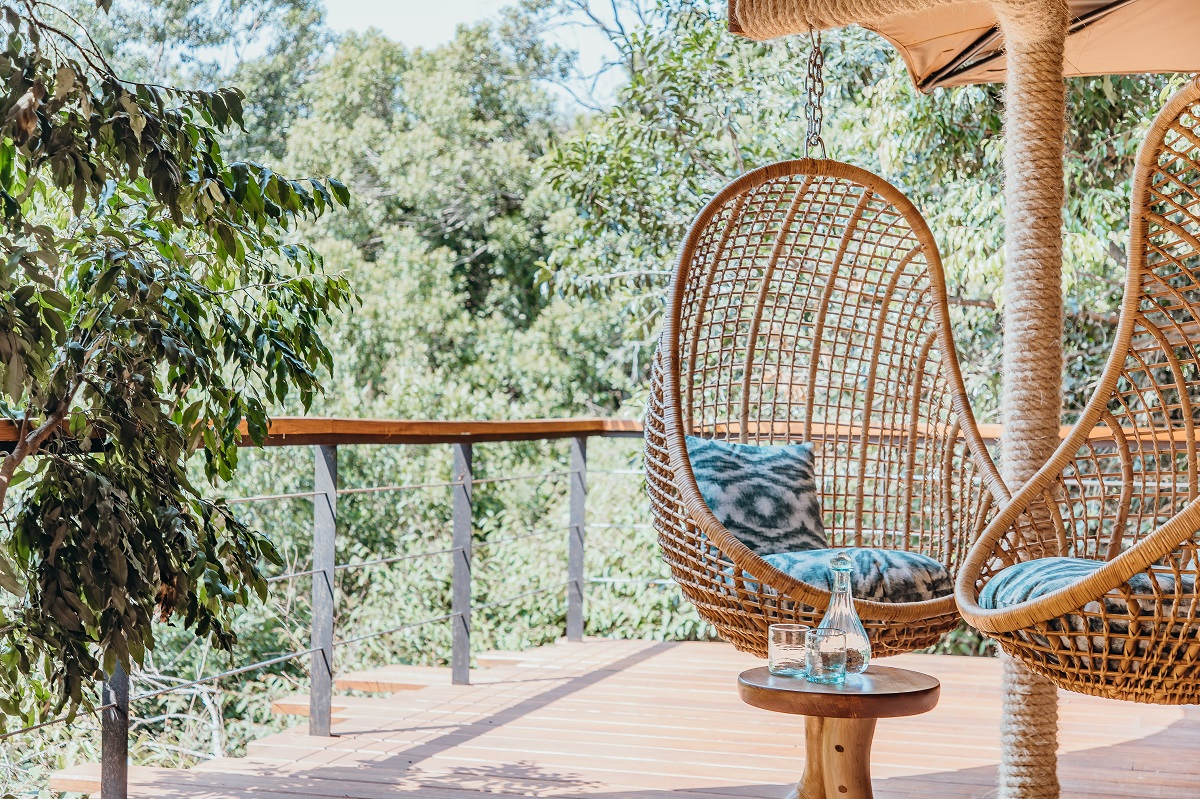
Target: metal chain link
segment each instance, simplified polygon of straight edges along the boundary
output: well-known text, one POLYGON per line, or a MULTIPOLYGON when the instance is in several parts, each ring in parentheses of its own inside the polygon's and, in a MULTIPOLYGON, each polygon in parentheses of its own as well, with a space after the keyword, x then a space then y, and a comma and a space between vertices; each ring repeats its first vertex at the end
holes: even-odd
POLYGON ((819 31, 810 31, 811 44, 806 81, 806 96, 805 113, 807 128, 805 139, 805 157, 811 157, 811 153, 819 147, 821 159, 827 158, 826 148, 821 133, 823 125, 823 114, 822 101, 824 93, 823 71, 824 63, 821 35, 819 31))

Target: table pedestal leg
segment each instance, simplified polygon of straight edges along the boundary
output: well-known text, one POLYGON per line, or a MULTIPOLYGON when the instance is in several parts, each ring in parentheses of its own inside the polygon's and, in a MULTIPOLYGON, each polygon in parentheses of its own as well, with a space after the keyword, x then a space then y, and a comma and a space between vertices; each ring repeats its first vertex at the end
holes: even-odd
POLYGON ((870 773, 870 753, 876 719, 847 719, 806 717, 806 764, 804 774, 798 786, 789 799, 873 799, 870 773))

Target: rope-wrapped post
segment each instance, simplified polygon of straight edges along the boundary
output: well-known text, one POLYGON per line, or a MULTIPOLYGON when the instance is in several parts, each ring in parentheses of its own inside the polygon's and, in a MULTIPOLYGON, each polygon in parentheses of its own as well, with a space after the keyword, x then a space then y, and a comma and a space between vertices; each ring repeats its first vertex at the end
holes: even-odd
MULTIPOLYGON (((1012 491, 1028 481, 1050 457, 1059 443, 1062 395, 1062 211, 1064 200, 1063 152, 1065 129, 1065 89, 1062 72, 1069 11, 1066 0, 997 0, 996 7, 1006 41, 1007 69, 1005 148, 1006 250, 1004 274, 1003 430, 1001 466, 1005 481, 1012 491)), ((1000 799, 1055 799, 1060 795, 1057 774, 1057 695, 1053 684, 1005 657, 1003 687, 1002 756, 999 773, 1000 799)), ((1026 542, 1033 556, 1058 554, 1055 540, 1026 542)), ((1052 524, 1034 526, 1052 532, 1052 524)))

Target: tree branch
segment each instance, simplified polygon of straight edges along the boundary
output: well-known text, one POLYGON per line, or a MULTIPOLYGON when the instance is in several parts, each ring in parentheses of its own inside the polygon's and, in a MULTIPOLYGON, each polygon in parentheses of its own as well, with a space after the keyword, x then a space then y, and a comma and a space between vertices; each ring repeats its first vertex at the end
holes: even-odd
MULTIPOLYGON (((40 426, 31 433, 21 437, 11 453, 6 456, 0 466, 0 508, 3 508, 9 486, 17 468, 31 453, 36 452, 52 433, 60 427, 70 407, 70 401, 64 401, 46 419, 40 426)), ((73 386, 68 394, 72 401, 78 386, 73 386)), ((27 419, 22 422, 24 433, 27 423, 27 419)))

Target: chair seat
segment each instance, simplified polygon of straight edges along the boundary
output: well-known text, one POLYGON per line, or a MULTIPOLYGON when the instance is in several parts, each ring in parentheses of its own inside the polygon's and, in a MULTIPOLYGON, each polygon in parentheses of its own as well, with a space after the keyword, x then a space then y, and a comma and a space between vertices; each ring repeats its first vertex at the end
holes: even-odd
MULTIPOLYGON (((1018 639, 1039 649, 1046 664, 1062 665, 1062 655, 1070 653, 1075 662, 1110 673, 1136 673, 1151 662, 1153 650, 1177 645, 1180 639, 1195 640, 1195 626, 1177 623, 1170 612, 1180 594, 1185 596, 1180 608, 1186 610, 1195 591, 1194 575, 1183 575, 1177 594, 1176 578, 1171 572, 1155 571, 1153 580, 1147 573, 1136 573, 1126 584, 1100 598, 1086 603, 1079 611, 1051 619, 1039 628, 1017 631, 1018 639)), ((979 598, 979 606, 988 609, 1010 607, 1072 585, 1100 569, 1105 562, 1091 559, 1050 557, 1020 563, 1002 570, 986 584, 979 598)))
POLYGON ((819 549, 766 555, 764 560, 794 578, 816 587, 832 591, 832 574, 828 564, 837 553, 845 553, 853 563, 851 584, 854 597, 878 602, 893 603, 912 603, 949 596, 953 593, 953 581, 947 569, 935 559, 916 552, 852 547, 843 549, 819 549))
MULTIPOLYGON (((1068 587, 1091 575, 1106 564, 1102 561, 1079 558, 1047 557, 1020 563, 1002 570, 986 584, 979 597, 979 605, 987 610, 1010 607, 1068 587)), ((1147 573, 1137 573, 1127 583, 1130 590, 1129 600, 1111 593, 1105 597, 1106 610, 1110 613, 1136 615, 1152 611, 1153 602, 1137 602, 1138 596, 1152 600, 1156 592, 1147 573), (1131 614, 1131 601, 1140 610, 1131 614)), ((1158 594, 1173 595, 1176 589, 1174 575, 1168 572, 1155 572, 1158 594)), ((1195 578, 1189 574, 1183 576, 1183 593, 1194 594, 1195 578)))

